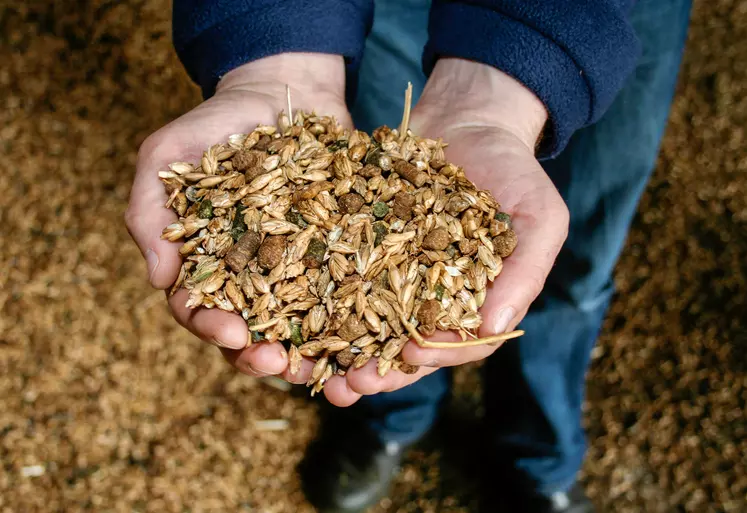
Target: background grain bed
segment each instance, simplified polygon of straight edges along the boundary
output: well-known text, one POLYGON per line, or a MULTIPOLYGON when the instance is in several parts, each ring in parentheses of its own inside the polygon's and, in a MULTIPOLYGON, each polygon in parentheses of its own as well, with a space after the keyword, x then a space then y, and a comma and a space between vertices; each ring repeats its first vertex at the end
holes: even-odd
MULTIPOLYGON (((294 469, 317 426, 315 403, 231 372, 213 348, 200 344, 170 320, 162 295, 146 286, 144 263, 122 224, 138 146, 148 134, 198 103, 198 92, 187 80, 170 46, 168 0, 118 2, 101 0, 5 2, 0 12, 0 263, 0 512, 308 512, 294 469), (289 419, 288 431, 258 431, 253 421, 279 418, 289 419)), ((616 276, 619 289, 590 371, 586 423, 592 443, 583 476, 589 492, 603 512, 747 512, 747 426, 745 422, 747 344, 747 149, 747 0, 700 1, 696 1, 686 60, 657 171, 645 195, 616 276)), ((471 473, 435 439, 411 453, 392 494, 375 511, 467 512, 474 501, 471 473)), ((458 373, 452 413, 464 419, 460 428, 467 431, 480 397, 479 382, 469 366, 458 373)))

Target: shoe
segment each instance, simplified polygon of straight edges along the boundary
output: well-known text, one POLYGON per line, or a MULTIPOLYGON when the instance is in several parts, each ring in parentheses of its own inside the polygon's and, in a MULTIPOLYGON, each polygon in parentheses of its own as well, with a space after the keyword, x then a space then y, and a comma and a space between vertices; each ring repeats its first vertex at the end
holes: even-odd
POLYGON ((312 443, 306 456, 299 469, 303 487, 307 498, 321 513, 361 513, 376 503, 387 494, 391 483, 399 470, 406 448, 400 444, 392 443, 383 444, 371 433, 357 434, 361 432, 346 425, 346 432, 323 435, 319 440, 312 443))
POLYGON ((594 506, 586 496, 580 484, 576 483, 568 492, 558 492, 549 497, 536 493, 524 491, 520 488, 512 490, 507 488, 499 487, 490 494, 490 503, 483 509, 484 513, 594 513, 594 506))

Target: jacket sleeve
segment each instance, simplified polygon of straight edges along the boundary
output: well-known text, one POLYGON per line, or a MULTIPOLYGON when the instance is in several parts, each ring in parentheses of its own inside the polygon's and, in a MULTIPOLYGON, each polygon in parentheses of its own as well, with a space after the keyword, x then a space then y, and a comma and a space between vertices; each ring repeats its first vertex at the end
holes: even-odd
POLYGON ((434 0, 429 18, 429 40, 423 55, 424 70, 428 75, 440 56, 459 57, 491 65, 514 77, 534 92, 547 108, 550 116, 548 127, 539 149, 539 158, 554 158, 566 145, 573 132, 598 120, 610 105, 634 67, 640 51, 639 43, 627 17, 633 2, 629 0, 464 0, 458 1, 434 0))
POLYGON ((178 56, 190 76, 201 88, 205 98, 212 96, 219 80, 227 72, 245 63, 265 57, 287 52, 311 52, 344 55, 348 75, 354 74, 361 60, 365 39, 372 23, 373 9, 372 0, 173 0, 172 30, 174 46, 178 56))

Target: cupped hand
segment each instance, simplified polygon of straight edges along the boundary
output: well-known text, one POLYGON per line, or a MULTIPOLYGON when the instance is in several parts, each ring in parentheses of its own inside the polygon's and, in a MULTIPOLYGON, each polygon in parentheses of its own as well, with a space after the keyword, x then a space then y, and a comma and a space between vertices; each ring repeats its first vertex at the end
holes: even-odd
MULTIPOLYGON (((569 218, 567 208, 553 184, 535 157, 535 146, 547 118, 546 110, 540 101, 520 83, 497 70, 484 65, 457 59, 442 59, 437 65, 412 115, 410 127, 416 135, 435 139, 441 137, 448 145, 445 151, 447 160, 464 168, 466 175, 480 188, 490 190, 503 209, 511 215, 511 224, 518 237, 518 245, 512 255, 504 260, 502 272, 491 285, 481 310, 484 319, 479 333, 482 337, 503 333, 516 327, 540 292, 567 235, 569 218)), ((370 364, 359 370, 350 370, 345 379, 334 377, 325 385, 325 392, 330 401, 339 405, 352 404, 364 395, 397 390, 443 367, 459 365, 484 359, 498 349, 496 344, 453 349, 425 349, 410 341, 402 353, 404 361, 422 367, 416 374, 409 375, 392 371, 382 378, 377 375, 375 365, 370 364)), ((430 340, 455 341, 460 339, 455 333, 437 332, 430 340)))
MULTIPOLYGON (((136 174, 125 219, 128 230, 146 259, 150 284, 159 289, 167 289, 176 281, 182 262, 178 249, 181 243, 161 239, 163 228, 177 221, 176 213, 165 207, 167 196, 157 173, 176 161, 199 162, 204 150, 214 144, 225 142, 230 134, 251 132, 259 124, 275 125, 280 110, 286 110, 286 83, 290 86, 293 108, 334 116, 342 125, 351 126, 351 120, 344 101, 345 79, 343 58, 339 56, 315 54, 284 54, 255 61, 234 69, 220 81, 215 95, 191 111, 152 134, 141 146, 138 157, 136 174)), ((291 381, 300 382, 310 372, 311 362, 306 362, 298 376, 288 376, 288 356, 281 343, 247 345, 247 325, 239 315, 215 309, 186 308, 187 290, 181 290, 169 298, 169 305, 175 319, 199 338, 220 348, 226 360, 240 371, 253 376, 281 374, 291 381)))

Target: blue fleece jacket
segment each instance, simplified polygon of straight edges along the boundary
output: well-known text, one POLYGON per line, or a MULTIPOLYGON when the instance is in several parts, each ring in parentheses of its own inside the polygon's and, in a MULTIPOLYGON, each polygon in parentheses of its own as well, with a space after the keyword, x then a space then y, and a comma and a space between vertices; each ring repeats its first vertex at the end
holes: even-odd
MULTIPOLYGON (((627 18, 634 0, 433 0, 429 22, 429 39, 423 52, 423 69, 428 75, 440 56, 462 57, 494 66, 521 81, 543 101, 550 114, 550 124, 539 151, 540 157, 553 157, 564 148, 573 132, 598 120, 608 107, 633 69, 640 51, 638 42, 627 18)), ((176 51, 192 79, 201 86, 204 97, 211 96, 220 77, 241 64, 263 57, 290 51, 303 51, 340 54, 346 58, 350 89, 361 59, 365 40, 372 24, 373 0, 173 0, 173 38, 176 51)))

